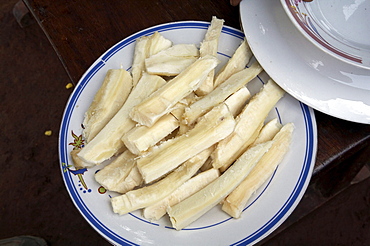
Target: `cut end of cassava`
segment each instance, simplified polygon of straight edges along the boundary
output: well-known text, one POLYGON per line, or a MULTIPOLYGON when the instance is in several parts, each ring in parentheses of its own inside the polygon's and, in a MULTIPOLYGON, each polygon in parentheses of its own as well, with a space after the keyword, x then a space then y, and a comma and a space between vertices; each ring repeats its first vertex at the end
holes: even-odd
POLYGON ((135 158, 137 157, 129 151, 127 150, 121 154, 110 163, 100 170, 94 176, 96 181, 105 188, 110 191, 114 191, 116 192, 123 193, 127 191, 126 189, 122 189, 123 184, 129 175, 136 164, 135 158))
POLYGON ((179 121, 171 113, 160 118, 154 125, 150 127, 142 126, 137 126, 129 131, 123 136, 122 140, 127 148, 133 153, 139 155, 146 151, 151 147, 158 143, 159 141, 163 139, 172 132, 179 126, 179 121))
POLYGON ((82 150, 80 149, 73 149, 70 153, 72 160, 76 169, 88 168, 93 166, 95 165, 87 162, 85 162, 80 158, 78 157, 78 153, 82 150))

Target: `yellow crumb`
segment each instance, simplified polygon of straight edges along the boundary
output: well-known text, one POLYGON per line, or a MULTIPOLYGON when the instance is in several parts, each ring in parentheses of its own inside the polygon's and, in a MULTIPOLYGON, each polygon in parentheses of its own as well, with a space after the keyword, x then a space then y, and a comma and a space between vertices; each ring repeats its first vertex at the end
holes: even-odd
POLYGON ((47 130, 47 132, 46 130, 44 134, 47 136, 51 136, 52 135, 52 131, 51 130, 47 130))
POLYGON ((66 89, 69 89, 73 87, 73 84, 72 83, 69 83, 66 85, 66 89))

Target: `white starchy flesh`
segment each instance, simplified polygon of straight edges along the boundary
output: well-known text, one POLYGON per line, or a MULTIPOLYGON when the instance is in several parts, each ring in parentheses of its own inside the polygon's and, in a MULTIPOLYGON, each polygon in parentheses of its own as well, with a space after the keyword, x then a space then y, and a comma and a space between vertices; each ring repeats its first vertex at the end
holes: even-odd
POLYGON ((178 135, 181 135, 187 132, 191 128, 187 123, 182 120, 183 115, 185 111, 189 106, 190 105, 196 101, 198 97, 197 97, 195 93, 194 92, 185 98, 184 106, 185 105, 187 106, 182 110, 184 110, 181 115, 176 116, 179 121, 180 124, 178 130, 178 135))
POLYGON ((123 136, 122 140, 127 148, 133 153, 139 155, 153 146, 168 135, 173 131, 179 126, 179 122, 172 114, 168 114, 161 117, 154 125, 150 127, 144 126, 137 126, 132 129, 123 136))
POLYGON ((148 55, 146 58, 147 58, 156 54, 161 51, 166 49, 172 46, 172 41, 163 37, 159 32, 154 32, 150 37, 150 42, 149 46, 148 55))
MULTIPOLYGON (((258 137, 263 126, 263 123, 260 123, 260 124, 250 136, 248 139, 244 139, 245 141, 246 142, 241 142, 244 140, 239 138, 238 141, 235 141, 235 138, 233 144, 235 144, 236 148, 239 148, 238 151, 242 150, 246 150, 257 138, 258 137)), ((224 165, 220 167, 219 168, 220 171, 223 172, 233 163, 231 162, 230 162, 226 164, 228 165, 224 165)), ((234 155, 233 158, 237 159, 237 157, 235 156, 240 156, 241 153, 239 152, 236 153, 239 155, 234 155)), ((212 158, 212 165, 214 169, 216 165, 214 161, 212 158)), ((214 154, 213 152, 212 154, 214 154)))
POLYGON ((180 121, 182 116, 185 111, 185 109, 188 105, 186 101, 182 100, 183 101, 180 101, 175 105, 170 113, 173 117, 174 117, 179 121, 180 121))
POLYGON ((144 73, 142 77, 134 88, 121 108, 116 114, 98 134, 95 138, 90 141, 80 152, 78 155, 83 161, 94 164, 99 164, 113 156, 124 145, 121 139, 122 136, 136 125, 136 122, 132 121, 129 114, 133 107, 146 98, 160 87, 167 83, 165 80, 159 76, 151 75, 144 73))
POLYGON ((180 120, 180 125, 178 131, 178 135, 180 135, 184 134, 190 130, 191 128, 188 124, 184 124, 182 120, 180 120))
POLYGON ((259 135, 255 135, 257 129, 261 127, 267 116, 270 111, 283 96, 285 92, 271 79, 265 84, 257 94, 252 97, 250 101, 236 119, 236 126, 234 132, 229 136, 219 142, 215 150, 212 154, 214 168, 222 168, 221 171, 224 170, 231 165, 233 161, 237 159, 255 139, 250 139, 253 135, 257 137, 259 135))
POLYGON ((180 230, 187 226, 203 215, 219 203, 244 180, 256 164, 271 146, 271 142, 267 142, 251 148, 241 155, 237 161, 218 178, 202 189, 186 199, 175 205, 167 210, 169 216, 173 227, 177 230, 180 230))
POLYGON ((259 134, 257 138, 251 145, 254 145, 271 140, 272 140, 275 135, 279 132, 282 127, 282 124, 277 120, 279 119, 275 118, 271 120, 266 124, 264 125, 259 134))
POLYGON ((131 153, 131 152, 127 150, 118 156, 110 163, 100 170, 95 175, 95 180, 101 185, 108 190, 117 192, 122 193, 126 192, 127 188, 122 189, 122 184, 129 175, 132 170, 136 165, 136 161, 135 159, 137 156, 131 153))
MULTIPOLYGON (((249 91, 246 87, 243 87, 228 97, 224 102, 227 106, 232 115, 235 117, 238 115, 245 105, 247 101, 250 97, 251 95, 249 91)), ((185 133, 191 128, 187 122, 183 120, 182 119, 184 113, 186 109, 185 107, 184 110, 180 116, 182 117, 177 117, 180 121, 179 133, 180 135, 185 133)), ((195 101, 194 99, 193 104, 195 101)))
POLYGON ((243 87, 228 97, 225 101, 225 103, 228 107, 230 111, 233 115, 235 117, 239 114, 246 104, 248 99, 252 96, 247 88, 248 87, 243 87))
POLYGON ((138 105, 133 108, 129 116, 135 121, 142 125, 151 126, 162 116, 170 112, 175 104, 185 97, 192 93, 206 77, 209 71, 216 67, 218 61, 215 57, 209 56, 198 59, 177 76, 171 80, 167 82, 168 83, 155 92, 138 105))
POLYGON ((200 45, 200 55, 202 56, 211 55, 215 56, 217 54, 220 35, 223 27, 224 21, 223 19, 218 19, 217 17, 213 16, 204 38, 200 45))
POLYGON ((214 144, 228 136, 234 129, 235 125, 235 121, 225 104, 220 104, 201 118, 194 128, 193 128, 186 133, 175 137, 174 139, 169 140, 154 148, 152 150, 149 154, 144 156, 137 160, 138 167, 146 183, 149 183, 160 178, 161 177, 174 169, 189 158, 210 147, 214 144))
POLYGON ((79 158, 77 154, 81 151, 80 147, 79 149, 73 149, 70 153, 72 160, 76 169, 88 168, 94 166, 93 164, 84 162, 84 161, 79 158))
POLYGON ((123 69, 111 69, 107 71, 104 81, 95 96, 88 110, 86 111, 85 116, 83 123, 84 126, 83 135, 87 143, 96 136, 99 131, 103 128, 116 113, 120 109, 127 98, 132 88, 132 78, 129 72, 123 69))
MULTIPOLYGON (((219 39, 223 26, 224 20, 220 19, 216 18, 218 17, 213 16, 209 27, 208 28, 204 38, 200 45, 200 56, 203 57, 207 55, 217 56, 215 55, 217 55, 219 39)), ((211 91, 213 90, 214 78, 214 69, 210 71, 205 80, 199 87, 196 91, 197 96, 202 96, 207 94, 211 91)))
POLYGON ((168 114, 161 117, 153 126, 149 127, 140 125, 133 128, 122 137, 122 140, 127 148, 133 153, 138 155, 142 155, 144 151, 146 151, 151 147, 155 145, 169 135, 176 129, 181 125, 179 120, 185 109, 186 105, 180 102, 175 105, 173 110, 168 114))
MULTIPOLYGON (((253 55, 245 39, 225 65, 215 76, 215 70, 219 62, 217 58, 218 44, 224 21, 213 17, 198 51, 195 45, 181 44, 175 45, 159 33, 137 39, 133 56, 131 73, 121 69, 113 69, 107 73, 106 78, 85 115, 84 122, 86 128, 83 132, 86 143, 84 148, 70 151, 76 169, 92 167, 112 158, 110 163, 94 174, 96 181, 108 190, 123 194, 111 199, 111 204, 115 213, 124 214, 144 207, 143 216, 151 220, 159 220, 166 210, 175 229, 181 230, 216 205, 224 203, 223 210, 238 218, 248 199, 269 177, 283 157, 283 153, 290 146, 287 139, 289 123, 283 128, 276 118, 264 125, 267 114, 285 93, 271 80, 247 103, 251 95, 246 87, 229 81, 230 85, 218 90, 223 92, 219 95, 215 95, 198 109, 196 102, 200 100, 232 77, 243 71, 253 55), (194 104, 195 111, 200 109, 201 113, 190 122, 185 114, 185 108, 190 115, 190 107, 194 104), (111 120, 98 123, 103 111, 98 111, 104 106, 113 116, 102 116, 111 120), (131 80, 131 86, 119 87, 118 81, 128 76, 131 80), (124 90, 121 100, 126 101, 120 106, 113 100, 118 97, 120 89, 124 90), (245 181, 250 180, 245 190, 237 192, 245 181), (104 125, 94 138, 94 129, 98 129, 99 124, 104 125), (267 152, 272 145, 273 151, 267 152)), ((129 79, 122 82, 129 83, 129 79)))
POLYGON ((182 115, 184 114, 186 107, 190 104, 187 102, 185 102, 189 100, 186 100, 184 103, 184 100, 181 101, 177 104, 182 106, 180 107, 175 106, 173 110, 172 109, 171 114, 178 120, 179 126, 176 130, 178 130, 177 131, 176 135, 180 135, 184 133, 188 130, 188 126, 182 122, 182 115))
POLYGON ((154 56, 149 58, 145 61, 146 67, 146 71, 151 74, 159 75, 164 76, 175 76, 179 74, 195 61, 196 61, 197 57, 173 57, 175 56, 169 57, 162 56, 154 57, 154 56))
POLYGON ((176 76, 184 70, 196 60, 199 56, 199 51, 197 47, 193 44, 177 44, 172 46, 167 49, 161 51, 156 54, 151 56, 145 60, 145 67, 147 72, 151 74, 159 75, 164 76, 176 76))
POLYGON ((140 79, 142 74, 145 69, 145 59, 150 56, 149 55, 149 49, 150 37, 146 36, 137 39, 136 41, 133 58, 132 67, 131 72, 133 80, 133 86, 137 86, 136 85, 140 79))
POLYGON ((214 70, 211 70, 208 74, 206 78, 205 79, 195 91, 198 96, 202 96, 206 95, 213 90, 213 86, 214 70))
POLYGON ((216 87, 220 84, 226 80, 232 75, 244 69, 249 62, 253 54, 246 40, 246 38, 237 49, 233 55, 228 61, 224 67, 219 71, 215 77, 214 82, 214 87, 216 87))
POLYGON ((259 63, 255 62, 252 66, 241 71, 233 75, 223 83, 221 84, 212 91, 203 97, 199 100, 190 105, 189 109, 187 109, 183 117, 185 121, 190 125, 194 123, 201 116, 207 112, 213 107, 218 104, 222 102, 232 94, 237 91, 244 86, 253 79, 263 70, 259 63))
POLYGON ((125 179, 118 183, 117 184, 115 187, 115 191, 123 194, 134 189, 135 188, 140 187, 144 182, 144 181, 136 165, 135 164, 128 174, 125 179))
POLYGON ((132 68, 131 72, 133 79, 133 86, 136 86, 141 77, 143 72, 145 72, 145 59, 159 52, 164 49, 166 49, 172 45, 172 41, 164 38, 160 33, 156 32, 150 36, 139 37, 136 41, 133 58, 132 68))
POLYGON ((165 215, 168 207, 173 206, 203 188, 208 184, 214 180, 219 177, 220 173, 217 169, 210 169, 200 173, 195 176, 187 181, 168 196, 162 200, 154 204, 143 209, 143 214, 144 218, 151 220, 158 220, 165 215))
MULTIPOLYGON (((245 105, 247 101, 250 97, 251 95, 249 91, 246 87, 243 87, 228 97, 224 102, 227 106, 232 115, 235 117, 238 115, 245 105)), ((189 125, 186 121, 187 120, 181 120, 180 122, 179 133, 180 135, 186 133, 192 126, 189 125)), ((212 167, 212 166, 213 165, 209 166, 212 167)))
POLYGON ((125 194, 115 197, 111 198, 112 207, 114 212, 122 215, 138 209, 146 207, 154 204, 168 196, 184 183, 192 177, 199 169, 203 164, 210 154, 210 150, 204 150, 204 151, 190 159, 184 163, 175 170, 169 174, 164 178, 153 184, 137 189, 130 191, 125 194))
POLYGON ((116 152, 114 155, 114 156, 118 156, 119 155, 126 151, 127 149, 125 145, 122 145, 116 152))
POLYGON ((234 218, 239 218, 248 201, 252 194, 254 194, 259 187, 266 182, 266 181, 272 174, 276 168, 281 162, 288 151, 292 137, 294 126, 291 122, 282 127, 273 139, 273 143, 271 147, 268 152, 264 155, 250 173, 236 189, 228 195, 223 204, 222 209, 224 211, 234 218))

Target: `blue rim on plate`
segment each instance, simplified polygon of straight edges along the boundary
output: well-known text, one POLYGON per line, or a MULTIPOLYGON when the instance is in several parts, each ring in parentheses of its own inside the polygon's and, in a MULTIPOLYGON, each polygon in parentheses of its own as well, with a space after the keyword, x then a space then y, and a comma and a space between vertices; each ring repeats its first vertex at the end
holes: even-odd
MULTIPOLYGON (((97 231, 108 240, 115 244, 126 245, 138 245, 133 242, 123 237, 112 230, 106 225, 99 220, 85 203, 73 180, 75 177, 70 172, 66 171, 66 167, 73 165, 69 160, 68 142, 69 128, 73 111, 83 91, 93 77, 106 63, 116 53, 126 46, 134 42, 139 37, 149 35, 157 31, 162 32, 178 29, 207 29, 210 22, 188 21, 182 22, 176 22, 155 26, 136 33, 118 43, 101 56, 82 77, 69 99, 63 115, 59 136, 59 152, 60 166, 65 184, 71 198, 75 205, 83 216, 93 227, 97 231)), ((300 175, 291 194, 275 215, 258 229, 249 235, 245 235, 242 240, 236 241, 231 245, 244 245, 254 243, 267 236, 273 230, 285 220, 295 207, 302 196, 309 182, 313 168, 316 154, 316 124, 314 115, 312 109, 302 103, 299 103, 304 120, 305 130, 305 151, 304 162, 300 171, 300 175)), ((243 39, 245 35, 239 30, 230 27, 224 26, 222 33, 243 39)))

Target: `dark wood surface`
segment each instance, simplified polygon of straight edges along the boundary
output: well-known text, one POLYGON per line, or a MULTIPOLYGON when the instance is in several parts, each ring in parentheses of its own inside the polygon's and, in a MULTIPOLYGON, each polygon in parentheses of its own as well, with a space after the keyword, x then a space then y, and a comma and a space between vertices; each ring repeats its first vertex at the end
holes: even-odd
MULTIPOLYGON (((126 1, 110 0, 93 1, 81 0, 66 1, 62 0, 23 0, 41 27, 49 40, 72 82, 76 84, 82 75, 97 58, 114 44, 128 36, 136 32, 154 25, 175 21, 190 20, 210 21, 212 16, 216 16, 225 20, 225 24, 232 27, 240 28, 239 11, 238 7, 231 6, 227 0, 214 1, 210 0, 167 1, 163 0, 126 1)), ((318 149, 314 173, 308 190, 302 201, 289 219, 272 235, 268 239, 295 222, 322 204, 340 190, 346 187, 361 167, 369 162, 370 125, 359 124, 337 119, 333 117, 315 111, 318 131, 318 149)))
POLYGON ((218 1, 207 0, 203 1, 192 0, 188 1, 121 1, 115 0, 111 1, 107 0, 101 1, 65 1, 59 0, 55 1, 41 0, 35 1, 25 1, 26 4, 37 19, 52 44, 73 82, 77 82, 82 75, 95 60, 108 49, 119 41, 132 34, 146 28, 156 25, 173 21, 192 20, 210 21, 213 15, 225 19, 227 25, 240 29, 239 16, 239 11, 237 7, 231 7, 226 0, 218 1))

